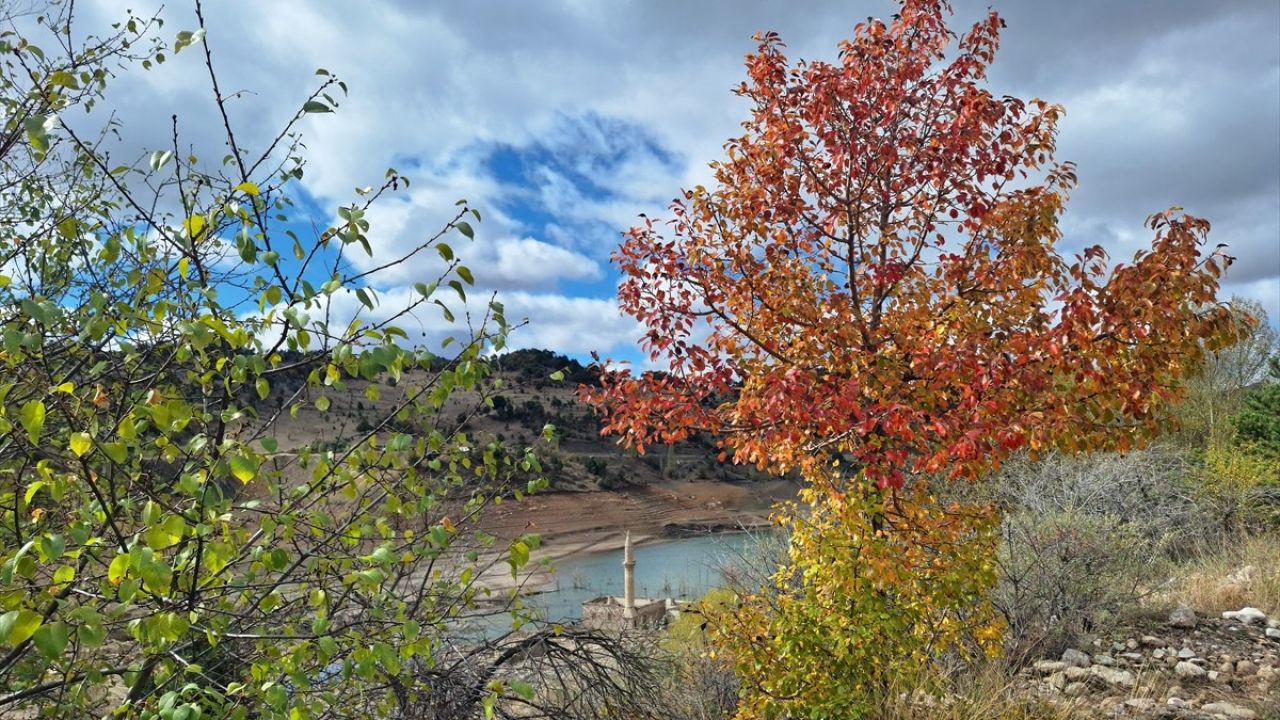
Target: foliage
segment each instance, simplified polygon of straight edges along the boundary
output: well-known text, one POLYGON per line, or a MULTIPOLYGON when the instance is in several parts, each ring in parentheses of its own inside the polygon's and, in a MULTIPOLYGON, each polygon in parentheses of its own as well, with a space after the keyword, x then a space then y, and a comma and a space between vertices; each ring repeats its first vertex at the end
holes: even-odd
POLYGON ((868 20, 841 46, 839 62, 789 63, 777 34, 762 34, 738 93, 752 105, 744 134, 726 144, 727 159, 713 164, 715 187, 695 187, 674 203, 665 232, 655 219, 631 230, 615 258, 625 276, 618 293, 622 309, 648 327, 644 342, 653 362, 669 366, 669 372, 634 375, 624 368, 603 373, 600 387, 581 390, 605 417, 605 430, 638 449, 704 432, 719 436, 727 457, 779 475, 794 471, 805 477, 804 506, 784 509, 779 520, 793 531, 789 561, 766 592, 745 596, 733 627, 720 635, 744 679, 741 717, 855 715, 897 674, 911 674, 960 635, 950 626, 970 609, 981 626, 989 613, 970 605, 995 578, 990 568, 992 513, 981 507, 952 507, 936 502, 926 478, 976 479, 1014 452, 1128 450, 1157 433, 1203 355, 1229 341, 1230 312, 1214 301, 1225 256, 1203 251, 1209 224, 1172 208, 1149 218, 1155 240, 1128 263, 1108 267, 1106 250, 1090 246, 1068 261, 1057 250, 1059 216, 1076 179, 1071 165, 1053 160, 1060 106, 993 95, 981 85, 997 48, 1001 21, 994 12, 955 40, 944 0, 908 0, 890 23, 868 20))
POLYGON ((1193 469, 1181 449, 1165 443, 1127 454, 1101 453, 1083 457, 1054 453, 1033 461, 1021 454, 1009 460, 1001 471, 968 491, 1008 509, 1001 522, 1001 542, 997 558, 999 580, 992 598, 1009 628, 1006 644, 1016 662, 1031 657, 1053 657, 1085 635, 1102 631, 1108 624, 1120 621, 1157 585, 1173 560, 1186 558, 1198 551, 1206 539, 1219 533, 1216 505, 1201 502, 1187 476, 1193 469))
POLYGON ((1187 381, 1187 397, 1177 411, 1183 436, 1198 446, 1225 445, 1232 441, 1233 417, 1241 411, 1246 400, 1258 383, 1266 380, 1269 358, 1280 349, 1280 336, 1270 324, 1264 308, 1256 301, 1235 297, 1229 302, 1232 312, 1231 336, 1234 343, 1210 353, 1204 366, 1187 381))
POLYGON ((88 36, 73 27, 73 4, 51 5, 26 37, 4 32, 0 100, 5 108, 0 162, 0 618, 0 715, 80 718, 107 713, 138 718, 310 718, 402 716, 444 702, 441 687, 452 688, 449 717, 478 717, 514 703, 532 704, 535 689, 509 673, 522 645, 480 644, 461 671, 442 662, 451 646, 482 641, 459 621, 486 596, 476 578, 494 564, 517 572, 538 542, 530 535, 501 548, 474 526, 484 507, 541 485, 510 482, 539 470, 529 451, 473 445, 442 409, 461 391, 490 394, 486 353, 502 348, 508 326, 496 301, 454 333, 443 357, 409 345, 399 319, 435 306, 448 324, 472 277, 445 240, 452 231, 470 238, 479 215, 461 202, 452 220, 409 253, 364 272, 352 267, 349 253, 371 251, 369 206, 410 182, 394 171, 338 209, 336 225, 314 234, 302 232, 289 199, 304 166, 297 130, 303 118, 332 111, 346 95, 343 81, 321 69, 317 87, 260 153, 243 147, 228 118, 197 1, 198 29, 178 33, 171 49, 155 39, 159 21, 130 17, 106 37, 88 36), (111 125, 91 134, 69 113, 99 103, 112 72, 136 60, 147 66, 167 59, 206 75, 225 130, 228 155, 210 162, 182 149, 178 123, 151 155, 123 164, 109 155, 111 125), (369 381, 369 400, 389 392, 391 409, 367 420, 367 429, 342 438, 285 444, 275 430, 289 416, 327 417, 330 404, 354 380, 369 381), (419 296, 401 308, 381 305, 374 288, 384 271, 425 251, 442 255, 445 270, 418 285, 419 296), (331 316, 332 301, 345 293, 358 299, 363 309, 350 323, 331 316), (43 50, 32 39, 43 30, 49 42, 43 50))
POLYGON ((1243 448, 1225 444, 1215 444, 1205 450, 1193 474, 1197 483, 1197 499, 1202 505, 1213 506, 1222 531, 1231 533, 1246 532, 1268 524, 1280 523, 1280 457, 1257 451, 1257 445, 1251 444, 1243 448))
POLYGON ((1237 440, 1255 452, 1275 460, 1280 460, 1280 354, 1270 358, 1268 368, 1269 378, 1265 385, 1245 398, 1242 410, 1234 419, 1237 440))
POLYGON ((795 509, 784 515, 791 534, 791 563, 773 577, 774 586, 734 607, 707 610, 712 645, 727 657, 750 686, 742 698, 741 717, 772 717, 777 713, 816 717, 857 717, 869 711, 889 686, 924 678, 921 671, 940 651, 969 648, 968 640, 977 637, 980 651, 996 651, 1003 627, 982 595, 994 581, 994 516, 984 510, 938 503, 931 497, 900 495, 886 504, 872 488, 852 488, 845 503, 816 503, 802 515, 795 509), (771 643, 762 632, 780 633, 771 643), (824 571, 831 576, 814 581, 824 571))

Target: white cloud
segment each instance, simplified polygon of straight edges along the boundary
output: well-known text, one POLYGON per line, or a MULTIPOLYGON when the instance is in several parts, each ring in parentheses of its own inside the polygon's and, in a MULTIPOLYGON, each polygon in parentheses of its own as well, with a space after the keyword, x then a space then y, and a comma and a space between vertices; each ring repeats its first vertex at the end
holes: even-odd
MULTIPOLYGON (((429 238, 451 217, 455 200, 464 196, 485 214, 473 246, 449 236, 482 285, 501 289, 514 317, 522 307, 531 320, 522 342, 574 353, 633 341, 640 333, 617 317, 602 261, 639 212, 660 214, 681 188, 711 181, 705 162, 721 156, 724 139, 740 133, 747 107, 730 91, 743 78, 742 55, 752 49, 751 32, 776 28, 795 57, 833 59, 837 43, 867 14, 890 15, 896 6, 887 0, 856 8, 836 0, 807 4, 804 9, 766 1, 685 3, 485 2, 425 5, 397 0, 371 0, 354 9, 343 3, 226 1, 206 4, 210 36, 225 93, 239 93, 231 108, 248 145, 265 143, 306 97, 319 65, 345 78, 352 92, 337 114, 307 117, 303 127, 309 161, 304 187, 325 206, 353 200, 352 187, 378 182, 389 165, 412 177, 412 188, 371 212, 376 259, 350 258, 356 268, 368 268, 429 238), (544 149, 527 185, 496 177, 485 159, 499 145, 521 152, 544 149), (601 281, 577 298, 555 293, 565 281, 601 281), (531 203, 550 216, 533 222, 514 208, 531 203)), ((1140 224, 1147 214, 1177 203, 1214 221, 1214 239, 1229 242, 1242 261, 1230 289, 1274 298, 1280 274, 1275 254, 1280 210, 1280 159, 1275 130, 1280 121, 1280 57, 1274 32, 1278 12, 1269 0, 1236 3, 1227 8, 1195 1, 1160 4, 998 2, 1010 21, 993 73, 998 89, 1067 103, 1060 157, 1079 161, 1082 185, 1067 214, 1072 228, 1086 228, 1118 241, 1126 252, 1146 239, 1140 224)), ((183 133, 203 156, 222 157, 217 115, 210 106, 198 54, 189 50, 152 73, 127 73, 114 84, 111 106, 120 108, 129 148, 167 142, 169 113, 181 112, 183 133)), ((427 257, 384 276, 384 291, 399 292, 433 267, 427 257)), ((165 34, 192 27, 190 12, 179 4, 170 9, 165 34)), ((957 21, 971 21, 985 11, 986 0, 960 0, 957 21)), ((98 0, 85 23, 118 16, 118 2, 98 0)))

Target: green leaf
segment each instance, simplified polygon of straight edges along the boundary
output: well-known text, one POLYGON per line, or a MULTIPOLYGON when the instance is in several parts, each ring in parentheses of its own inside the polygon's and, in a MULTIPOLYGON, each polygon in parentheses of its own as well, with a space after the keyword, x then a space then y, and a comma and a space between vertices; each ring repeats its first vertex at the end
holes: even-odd
POLYGON ((95 648, 101 646, 105 640, 108 632, 98 623, 80 625, 77 629, 77 636, 82 646, 89 648, 95 648))
POLYGON ((474 240, 474 231, 470 224, 465 221, 458 221, 454 223, 454 225, 462 235, 471 240, 474 240))
POLYGON ((512 680, 507 683, 511 690, 519 697, 527 701, 533 701, 535 697, 535 691, 532 685, 528 683, 516 680, 512 680))
POLYGON ((332 109, 328 106, 321 102, 312 100, 305 103, 303 107, 303 113, 327 113, 332 112, 332 109))
POLYGON ((194 31, 182 31, 178 33, 173 47, 175 54, 180 52, 191 45, 200 42, 205 36, 206 31, 205 28, 200 28, 194 31))
POLYGON ((170 151, 154 151, 150 157, 149 164, 153 171, 158 171, 173 157, 173 153, 170 151))
POLYGON ((54 582, 59 585, 68 583, 74 580, 76 572, 75 567, 70 565, 63 565, 54 572, 52 577, 54 582))
POLYGON ((9 611, 0 616, 0 642, 10 647, 16 647, 30 638, 40 626, 43 621, 40 615, 28 609, 9 611))
POLYGON ((101 446, 102 451, 114 462, 118 464, 123 464, 127 457, 127 448, 123 443, 117 442, 106 443, 101 446))
POLYGON ((253 459, 244 455, 239 454, 231 457, 229 463, 233 476, 245 484, 249 482, 256 476, 258 469, 258 463, 253 459))
POLYGON ((45 422, 46 414, 46 408, 43 402, 39 400, 31 400, 23 405, 20 412, 20 421, 27 434, 30 441, 33 445, 37 444, 45 422))
POLYGON ((49 147, 48 131, 47 127, 46 118, 42 116, 33 116, 26 119, 24 125, 26 132, 28 141, 38 154, 42 155, 48 151, 49 147))
POLYGON ((264 450, 268 452, 276 452, 279 446, 277 438, 271 437, 263 437, 260 442, 264 450))
POLYGON ((326 412, 330 406, 330 399, 326 396, 321 396, 315 401, 315 405, 318 410, 322 412, 326 412))
POLYGON ((51 72, 48 79, 51 85, 66 87, 72 89, 78 89, 79 85, 75 76, 70 72, 63 70, 51 72))
POLYGON ((67 646, 69 638, 69 628, 64 622, 55 622, 50 624, 45 624, 35 631, 32 637, 33 642, 43 655, 50 660, 56 660, 60 658, 67 646))
POLYGON ((128 553, 122 553, 116 555, 110 564, 108 570, 108 580, 113 584, 117 584, 124 578, 128 571, 130 559, 128 553))
POLYGON ((512 567, 513 573, 528 563, 530 555, 530 547, 523 541, 515 541, 510 548, 510 563, 512 567))
POLYGON ((456 270, 459 276, 469 285, 474 285, 474 278, 470 269, 465 266, 458 266, 456 270))

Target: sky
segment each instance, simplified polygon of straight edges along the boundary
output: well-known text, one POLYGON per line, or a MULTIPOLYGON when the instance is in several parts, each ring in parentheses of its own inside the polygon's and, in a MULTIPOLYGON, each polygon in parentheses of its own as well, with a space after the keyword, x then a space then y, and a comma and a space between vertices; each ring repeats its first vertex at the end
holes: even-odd
MULTIPOLYGON (((635 360, 639 326, 619 314, 613 299, 618 277, 608 257, 641 212, 658 217, 682 188, 711 180, 707 162, 723 157, 723 142, 738 133, 748 108, 730 90, 746 76, 742 64, 756 31, 777 30, 794 58, 835 61, 837 44, 866 16, 890 16, 897 6, 887 0, 701 0, 471 0, 467 2, 296 0, 208 0, 208 38, 225 93, 239 93, 230 108, 244 144, 262 143, 301 106, 323 67, 347 81, 351 94, 335 114, 308 116, 302 127, 309 157, 303 188, 315 208, 330 208, 354 200, 353 187, 377 183, 390 166, 413 178, 412 187, 370 213, 376 259, 417 244, 451 218, 455 200, 466 197, 484 215, 473 243, 454 243, 482 289, 497 291, 511 319, 529 318, 511 345, 635 360)), ((1071 2, 958 0, 954 28, 966 28, 992 5, 1008 22, 989 82, 993 91, 1065 104, 1058 158, 1077 162, 1080 184, 1063 219, 1067 250, 1101 243, 1116 261, 1125 260, 1152 237, 1142 224, 1148 215, 1176 204, 1212 222, 1211 243, 1223 242, 1238 259, 1227 275, 1222 295, 1253 298, 1280 324, 1280 4, 1272 0, 1082 0, 1071 2)), ((217 158, 224 153, 198 53, 188 51, 152 71, 124 73, 109 89, 108 98, 138 152, 168 141, 170 114, 179 113, 184 142, 217 158)), ((101 26, 128 8, 144 14, 152 2, 99 0, 80 4, 80 26, 101 26)), ((411 263, 379 282, 389 304, 425 276, 430 263, 411 263)), ((196 26, 191 9, 179 0, 164 8, 165 35, 196 26)))

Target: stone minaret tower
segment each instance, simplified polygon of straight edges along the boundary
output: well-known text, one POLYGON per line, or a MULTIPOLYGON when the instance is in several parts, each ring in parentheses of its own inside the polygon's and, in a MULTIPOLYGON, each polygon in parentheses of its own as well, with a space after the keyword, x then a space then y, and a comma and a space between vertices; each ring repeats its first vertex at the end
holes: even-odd
POLYGON ((624 571, 624 583, 623 616, 628 625, 634 622, 635 612, 634 573, 635 563, 634 554, 629 531, 628 531, 625 538, 623 563, 624 571))

